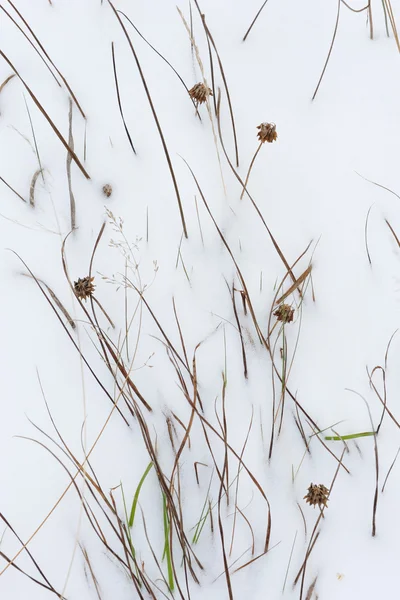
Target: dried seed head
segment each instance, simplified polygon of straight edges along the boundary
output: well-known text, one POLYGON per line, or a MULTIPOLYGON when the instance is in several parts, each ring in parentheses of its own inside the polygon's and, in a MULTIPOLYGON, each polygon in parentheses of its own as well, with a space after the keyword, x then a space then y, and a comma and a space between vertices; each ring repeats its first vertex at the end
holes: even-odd
POLYGON ((306 496, 303 498, 312 506, 327 507, 328 498, 329 494, 329 490, 322 484, 317 485, 311 483, 308 489, 306 496))
POLYGON ((106 197, 110 197, 111 195, 113 190, 111 185, 109 184, 105 184, 102 189, 104 194, 106 197))
POLYGON ((284 323, 289 323, 293 321, 294 315, 294 310, 290 305, 286 304, 281 304, 279 307, 273 314, 277 317, 278 321, 280 321, 284 323))
POLYGON ((95 288, 93 283, 94 277, 87 276, 82 279, 78 277, 78 280, 74 282, 74 288, 76 296, 80 299, 86 301, 88 297, 92 296, 94 292, 95 288))
POLYGON ((273 123, 268 123, 264 122, 257 126, 258 132, 258 138, 261 143, 267 142, 271 143, 276 140, 278 136, 276 130, 276 125, 273 123))
POLYGON ((204 83, 201 82, 194 85, 189 91, 189 96, 199 104, 205 103, 208 97, 213 95, 211 88, 206 87, 204 83))

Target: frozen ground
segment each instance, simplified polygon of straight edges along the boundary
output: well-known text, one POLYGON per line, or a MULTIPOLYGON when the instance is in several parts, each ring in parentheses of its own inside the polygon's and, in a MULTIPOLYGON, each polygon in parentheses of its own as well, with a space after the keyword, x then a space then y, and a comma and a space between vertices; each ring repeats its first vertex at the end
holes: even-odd
MULTIPOLYGON (((2 530, 0 591, 6 600, 51 598, 51 593, 14 568, 45 582, 21 544, 25 543, 54 589, 69 600, 172 597, 153 556, 167 578, 160 476, 169 483, 177 450, 181 449, 171 494, 182 511, 183 529, 191 542, 205 502, 212 505, 213 533, 209 514, 193 550, 205 569, 193 564, 199 584, 185 574, 176 529, 169 538, 175 570, 173 596, 178 599, 271 598, 337 600, 384 597, 397 589, 400 485, 397 461, 381 491, 398 448, 400 338, 396 336, 400 315, 400 199, 398 159, 400 147, 400 58, 390 23, 387 37, 382 2, 371 0, 373 40, 367 11, 353 12, 342 2, 334 47, 315 100, 311 101, 333 38, 338 2, 268 0, 245 43, 241 40, 260 6, 260 0, 201 0, 200 5, 226 75, 236 126, 240 167, 236 168, 234 143, 226 93, 214 50, 212 79, 207 40, 196 2, 191 4, 193 33, 208 84, 217 98, 221 88, 221 131, 227 154, 243 181, 258 144, 256 127, 263 122, 275 122, 279 139, 260 148, 247 188, 290 266, 312 244, 292 270, 296 280, 312 265, 311 275, 285 300, 295 308, 295 322, 274 329, 273 302, 293 284, 257 211, 228 164, 220 143, 213 99, 199 107, 201 123, 181 81, 120 13, 121 24, 108 0, 1 0, 0 83, 18 72, 0 91, 0 223, 2 292, 0 296, 2 409, 0 425, 2 530), (137 566, 118 538, 126 524, 120 484, 130 511, 134 493, 150 459, 137 418, 130 414, 117 385, 129 396, 132 389, 107 350, 112 374, 102 358, 105 341, 119 353, 134 383, 154 411, 140 407, 161 472, 151 469, 142 486, 131 536, 137 566), (71 185, 76 205, 76 228, 65 241, 65 260, 72 282, 88 275, 93 248, 103 222, 107 223, 92 263, 96 297, 116 325, 112 328, 97 305, 76 300, 63 270, 62 245, 71 228, 66 148, 49 123, 49 118, 68 144, 70 95, 61 73, 87 118, 72 103, 72 137, 81 168, 71 160, 71 185), (189 237, 185 239, 170 170, 139 71, 121 23, 133 43, 166 143, 179 190, 189 237), (76 478, 77 489, 94 510, 114 557, 91 528, 71 479, 56 457, 75 475, 77 463, 90 479, 76 478), (337 474, 323 518, 303 498, 311 482, 329 487, 337 474), (28 270, 53 290, 77 324, 75 330, 58 317, 28 270), (122 108, 136 154, 132 151, 118 108, 112 57, 112 41, 122 108), (231 296, 233 287, 249 375, 245 379, 241 344, 231 296), (264 343, 241 300, 245 284, 264 343), (123 233, 133 248, 128 265, 123 237, 109 221, 123 219, 123 233), (318 531, 306 567, 303 588, 293 582, 318 531), (134 585, 135 568, 141 569, 153 595, 134 585), (324 438, 376 431, 380 433, 343 441, 324 438), (144 293, 154 319, 134 288, 123 285, 124 276, 144 293), (33 207, 29 203, 32 178, 41 165, 44 174, 36 179, 33 207), (191 411, 197 388, 205 413, 191 411), (69 447, 76 465, 46 435, 69 447), (274 400, 276 414, 272 455, 269 459, 274 400), (268 553, 264 553, 269 514, 271 526, 268 553), (100 329, 88 323, 94 307, 100 329), (106 183, 114 189, 108 199, 101 190, 106 183), (218 472, 229 487, 229 505, 218 472), (247 439, 242 459, 251 476, 237 462, 247 439), (154 555, 146 541, 142 513, 154 555), (305 428, 303 441, 294 418, 305 428), (128 352, 124 338, 130 320, 128 352), (130 427, 113 407, 113 398, 130 427), (207 445, 200 414, 206 419, 207 445), (179 368, 188 391, 183 394, 179 368), (79 348, 98 381, 83 362, 79 348), (376 488, 375 532, 372 536, 376 488), (258 560, 234 572, 260 554, 258 560)), ((167 0, 115 0, 114 7, 127 15, 143 36, 172 64, 189 89, 203 78, 190 38, 174 2, 167 0)), ((190 28, 190 4, 185 0, 177 3, 190 28)), ((400 3, 393 1, 393 15, 400 14, 400 3)))

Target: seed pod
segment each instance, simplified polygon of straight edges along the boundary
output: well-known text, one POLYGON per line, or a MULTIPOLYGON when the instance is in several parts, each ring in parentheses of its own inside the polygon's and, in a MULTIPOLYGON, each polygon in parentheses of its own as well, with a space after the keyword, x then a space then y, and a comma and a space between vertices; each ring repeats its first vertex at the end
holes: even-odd
POLYGON ((189 94, 191 98, 197 102, 197 104, 201 104, 205 102, 210 95, 213 95, 211 88, 206 87, 204 83, 201 82, 196 84, 189 90, 189 94))
POLYGON ((257 134, 258 138, 261 143, 265 143, 266 142, 271 143, 276 140, 278 136, 276 130, 276 125, 273 123, 267 123, 265 122, 256 127, 260 130, 257 134))
POLYGON ((94 277, 87 276, 82 279, 78 277, 78 280, 74 282, 74 289, 76 296, 81 300, 85 300, 94 294, 95 287, 93 283, 94 277))
POLYGON ((102 189, 102 190, 104 194, 107 198, 111 196, 113 189, 112 191, 112 186, 109 184, 105 184, 102 189))

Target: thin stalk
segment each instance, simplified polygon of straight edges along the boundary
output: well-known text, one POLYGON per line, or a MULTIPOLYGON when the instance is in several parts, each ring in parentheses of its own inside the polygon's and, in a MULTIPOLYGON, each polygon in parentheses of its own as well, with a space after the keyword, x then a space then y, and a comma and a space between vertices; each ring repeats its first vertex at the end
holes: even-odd
POLYGON ((247 185, 250 175, 252 169, 256 158, 263 144, 261 141, 256 151, 250 164, 249 169, 247 174, 242 192, 240 198, 242 200, 247 187, 247 185))
POLYGON ((129 520, 128 522, 129 528, 133 527, 137 506, 140 493, 141 489, 148 474, 153 466, 152 460, 148 465, 140 480, 134 495, 129 520))

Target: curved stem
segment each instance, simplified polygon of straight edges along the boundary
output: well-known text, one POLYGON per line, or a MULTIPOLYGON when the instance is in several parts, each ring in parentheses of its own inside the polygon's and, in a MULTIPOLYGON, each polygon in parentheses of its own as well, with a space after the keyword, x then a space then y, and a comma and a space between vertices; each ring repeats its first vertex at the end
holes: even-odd
POLYGON ((263 142, 260 142, 260 143, 250 164, 249 168, 245 181, 242 193, 241 194, 240 198, 242 201, 243 197, 244 193, 245 193, 250 174, 256 158, 262 146, 263 142))
POLYGON ((340 9, 342 0, 338 0, 338 8, 337 13, 336 22, 333 35, 332 40, 326 61, 324 66, 319 80, 311 100, 314 100, 318 91, 319 88, 326 69, 328 64, 333 47, 335 40, 338 28, 340 12, 340 9))

